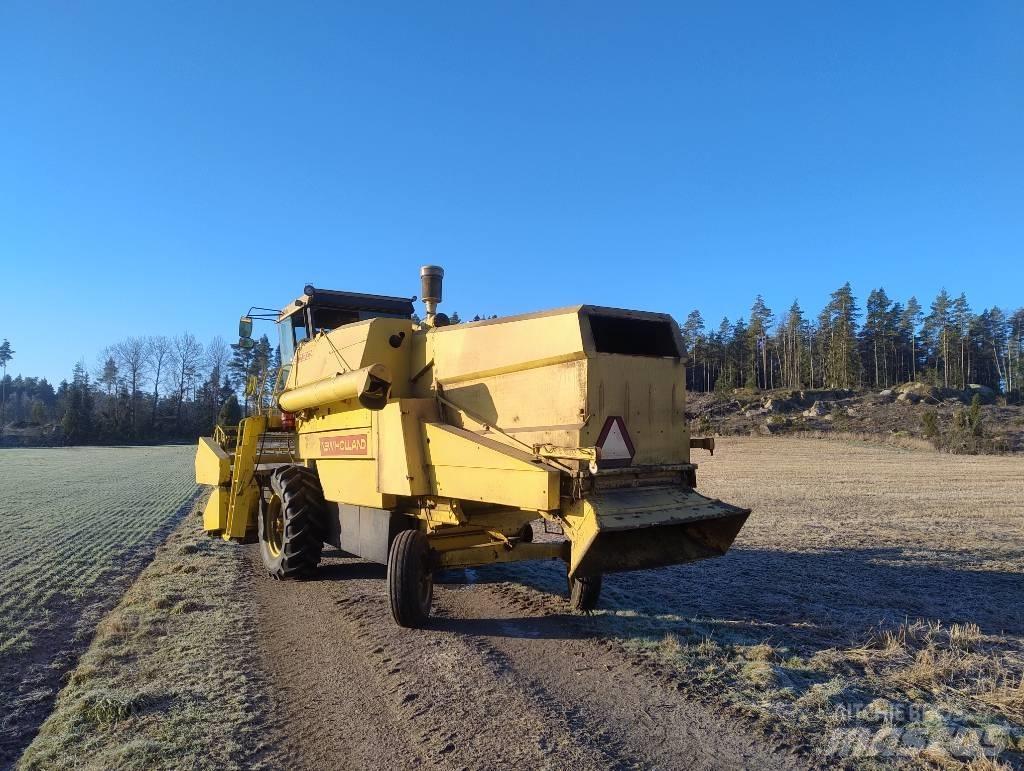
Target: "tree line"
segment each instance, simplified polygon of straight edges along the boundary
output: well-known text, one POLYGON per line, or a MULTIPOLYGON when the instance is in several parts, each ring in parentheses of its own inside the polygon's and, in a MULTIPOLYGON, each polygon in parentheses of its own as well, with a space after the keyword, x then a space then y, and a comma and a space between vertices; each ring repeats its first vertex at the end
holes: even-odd
MULTIPOLYGON (((7 375, 7 365, 17 354, 7 339, 0 341, 0 429, 43 427, 49 431, 48 440, 71 445, 100 443, 194 441, 197 436, 211 434, 215 425, 234 425, 258 406, 269 405, 281 365, 278 347, 263 334, 250 349, 216 337, 204 345, 189 331, 176 336, 130 336, 104 348, 91 369, 83 360, 74 365, 71 377, 54 386, 45 378, 7 375)), ((457 312, 452 314, 451 323, 462 323, 457 312)), ((477 315, 473 321, 488 317, 477 315)))
POLYGON ((943 288, 926 311, 914 296, 904 303, 892 300, 882 287, 871 291, 862 311, 848 281, 834 292, 816 318, 807 317, 796 300, 778 319, 759 294, 747 318, 723 319, 716 329, 708 329, 699 310, 692 311, 681 328, 689 354, 687 373, 688 388, 699 391, 786 388, 790 389, 821 388, 835 389, 884 388, 908 381, 922 381, 939 387, 964 389, 970 384, 983 384, 1017 402, 1024 398, 1024 307, 1011 313, 994 306, 975 314, 963 293, 954 298, 943 288))
POLYGON ((0 386, 0 428, 47 427, 53 439, 65 444, 136 442, 193 441, 197 435, 209 434, 216 423, 233 424, 259 400, 267 400, 280 364, 277 351, 264 334, 251 349, 227 344, 218 336, 205 345, 192 334, 185 332, 177 336, 128 337, 103 349, 94 367, 90 368, 82 360, 74 365, 71 377, 54 386, 45 378, 7 375, 7 364, 17 356, 7 339, 0 343, 0 364, 5 370, 0 386), (245 387, 252 381, 258 385, 255 392, 245 387))
MULTIPOLYGON (((870 292, 863 313, 848 282, 831 294, 817 318, 808 318, 797 301, 778 319, 759 294, 747 318, 723 319, 716 329, 707 329, 699 309, 691 312, 681 328, 688 349, 687 384, 691 390, 842 388, 883 388, 914 380, 959 390, 975 382, 1005 394, 1010 401, 1024 401, 1024 307, 1011 313, 994 306, 975 314, 963 294, 953 297, 943 289, 926 311, 913 296, 904 303, 892 301, 881 287, 870 292)), ((226 344, 219 336, 204 344, 188 331, 176 336, 127 337, 104 348, 91 369, 82 361, 74 365, 71 377, 54 386, 44 378, 7 375, 7 366, 17 355, 8 340, 0 341, 0 428, 34 426, 47 427, 64 444, 187 441, 211 432, 215 424, 232 425, 259 404, 268 404, 280 366, 278 348, 264 335, 250 348, 226 344)))

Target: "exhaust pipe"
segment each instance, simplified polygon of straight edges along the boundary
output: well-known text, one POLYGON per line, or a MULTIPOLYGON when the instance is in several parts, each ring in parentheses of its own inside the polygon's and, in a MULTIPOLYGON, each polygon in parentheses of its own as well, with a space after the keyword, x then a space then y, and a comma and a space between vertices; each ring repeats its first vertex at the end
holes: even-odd
POLYGON ((420 272, 421 284, 421 297, 426 309, 426 317, 425 321, 427 325, 434 326, 437 313, 437 306, 442 300, 442 288, 444 272, 442 267, 434 265, 421 266, 420 272))

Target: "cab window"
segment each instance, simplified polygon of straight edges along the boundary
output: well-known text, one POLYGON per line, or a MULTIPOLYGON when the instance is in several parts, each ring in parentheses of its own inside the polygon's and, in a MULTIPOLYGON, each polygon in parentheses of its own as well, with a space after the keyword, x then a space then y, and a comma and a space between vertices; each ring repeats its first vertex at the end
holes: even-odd
POLYGON ((341 326, 359 321, 360 313, 351 310, 321 307, 314 307, 310 309, 313 321, 314 333, 329 332, 341 326))
POLYGON ((279 348, 282 363, 292 362, 297 345, 309 337, 308 336, 303 313, 295 313, 279 323, 279 348))

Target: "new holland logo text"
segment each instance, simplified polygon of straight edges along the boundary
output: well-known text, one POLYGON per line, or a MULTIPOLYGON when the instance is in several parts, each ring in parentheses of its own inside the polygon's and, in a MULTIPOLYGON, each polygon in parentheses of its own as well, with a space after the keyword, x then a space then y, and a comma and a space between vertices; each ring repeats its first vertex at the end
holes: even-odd
POLYGON ((324 437, 320 439, 320 450, 322 456, 335 456, 368 455, 368 444, 367 433, 341 436, 324 437))

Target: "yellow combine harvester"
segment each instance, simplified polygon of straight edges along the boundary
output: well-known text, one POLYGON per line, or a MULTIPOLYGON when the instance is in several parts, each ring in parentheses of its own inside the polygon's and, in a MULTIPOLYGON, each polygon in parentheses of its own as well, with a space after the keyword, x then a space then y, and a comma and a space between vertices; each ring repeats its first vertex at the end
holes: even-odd
MULTIPOLYGON (((584 611, 596 606, 603 573, 666 566, 725 554, 750 512, 698 494, 691 447, 713 448, 713 439, 690 440, 685 414, 684 356, 678 326, 669 315, 584 306, 454 325, 436 308, 441 299, 442 268, 427 265, 421 271, 426 318, 416 323, 412 299, 321 290, 312 286, 276 316, 283 366, 273 408, 244 419, 236 429, 200 439, 196 459, 196 481, 214 488, 204 513, 204 529, 229 541, 259 541, 264 564, 275 579, 308 577, 319 564, 324 543, 387 566, 387 587, 394 619, 402 626, 423 626, 430 612, 434 571, 524 560, 554 559, 566 562, 571 606, 584 611), (567 539, 533 543, 531 521, 542 518, 567 539)), ((240 320, 241 345, 251 346, 252 316, 240 320)))

